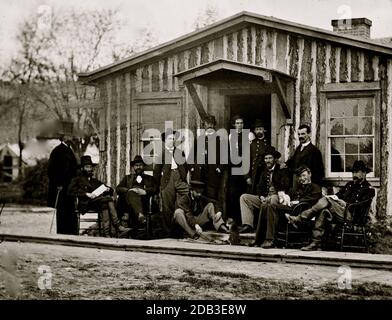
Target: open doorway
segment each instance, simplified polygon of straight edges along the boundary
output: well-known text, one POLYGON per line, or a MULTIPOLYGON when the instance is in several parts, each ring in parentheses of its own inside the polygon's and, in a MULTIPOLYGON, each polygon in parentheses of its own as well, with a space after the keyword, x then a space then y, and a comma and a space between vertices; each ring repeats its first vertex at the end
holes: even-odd
MULTIPOLYGON (((255 128, 253 126, 256 119, 262 119, 266 126, 265 127, 266 131, 265 136, 269 142, 271 139, 271 95, 240 95, 230 96, 230 120, 234 115, 238 114, 244 117, 244 128, 253 130, 255 128)), ((232 128, 231 123, 230 124, 230 128, 232 128)))

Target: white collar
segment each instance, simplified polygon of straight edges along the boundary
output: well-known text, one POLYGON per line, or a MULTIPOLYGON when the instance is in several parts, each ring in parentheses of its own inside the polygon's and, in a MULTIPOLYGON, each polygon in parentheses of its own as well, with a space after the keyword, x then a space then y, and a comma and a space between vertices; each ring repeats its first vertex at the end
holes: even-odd
POLYGON ((303 144, 301 144, 301 147, 302 149, 309 145, 311 143, 310 139, 309 141, 303 144))

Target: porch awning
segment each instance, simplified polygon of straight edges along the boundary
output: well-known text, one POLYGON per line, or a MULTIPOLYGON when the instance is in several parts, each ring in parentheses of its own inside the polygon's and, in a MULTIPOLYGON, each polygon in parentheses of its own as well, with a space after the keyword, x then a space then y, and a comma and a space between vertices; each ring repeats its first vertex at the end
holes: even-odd
POLYGON ((207 115, 207 114, 200 98, 194 86, 195 83, 202 79, 207 79, 216 72, 226 71, 244 75, 245 76, 259 77, 261 81, 268 83, 273 85, 273 92, 277 93, 281 105, 286 118, 291 118, 292 114, 285 91, 285 85, 289 82, 294 82, 295 78, 282 72, 276 70, 264 68, 259 66, 221 59, 219 59, 212 62, 201 65, 173 75, 178 78, 180 85, 185 85, 202 119, 207 115))

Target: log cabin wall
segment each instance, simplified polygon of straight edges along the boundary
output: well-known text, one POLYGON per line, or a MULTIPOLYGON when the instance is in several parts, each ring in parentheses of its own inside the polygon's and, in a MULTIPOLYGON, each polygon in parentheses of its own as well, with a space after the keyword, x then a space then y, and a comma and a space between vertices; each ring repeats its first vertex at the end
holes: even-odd
MULTIPOLYGON (((110 185, 115 186, 124 174, 130 171, 129 162, 139 151, 139 118, 135 99, 171 97, 178 98, 183 106, 183 125, 194 130, 200 125, 200 118, 185 87, 181 88, 174 74, 219 59, 224 59, 246 63, 280 71, 295 77, 293 119, 293 127, 285 127, 287 148, 291 154, 298 142, 294 129, 301 123, 309 123, 312 129, 312 141, 325 154, 326 142, 319 140, 325 127, 320 118, 324 98, 322 91, 325 84, 338 84, 380 82, 380 128, 376 128, 376 132, 379 136, 379 147, 375 154, 379 168, 379 182, 374 183, 379 188, 377 205, 379 214, 392 213, 392 184, 392 131, 388 127, 392 122, 392 61, 390 57, 367 50, 348 46, 254 24, 243 27, 231 30, 185 49, 179 48, 164 56, 157 55, 155 59, 121 72, 112 73, 99 82, 101 98, 104 105, 102 112, 101 127, 104 149, 101 153, 100 176, 110 185)), ((211 105, 211 97, 207 87, 196 86, 207 109, 217 117, 219 128, 225 116, 218 113, 216 108, 211 105)))

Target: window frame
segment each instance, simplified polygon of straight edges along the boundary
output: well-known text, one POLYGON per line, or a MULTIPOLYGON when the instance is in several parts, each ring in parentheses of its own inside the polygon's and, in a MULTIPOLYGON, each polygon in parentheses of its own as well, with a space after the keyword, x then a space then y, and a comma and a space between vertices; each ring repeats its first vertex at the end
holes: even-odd
MULTIPOLYGON (((166 105, 175 105, 179 107, 180 113, 180 119, 179 128, 173 128, 178 129, 183 127, 184 119, 184 109, 181 95, 176 95, 163 93, 155 96, 153 95, 147 95, 136 99, 138 126, 137 127, 137 154, 142 155, 143 145, 146 141, 161 141, 160 137, 152 139, 148 138, 142 138, 143 121, 142 116, 142 110, 143 106, 151 106, 155 105, 159 107, 166 105)), ((158 154, 154 153, 154 158, 158 154)), ((149 171, 145 171, 148 173, 153 173, 149 171)))
MULTIPOLYGON (((328 180, 350 180, 352 176, 350 172, 331 172, 331 150, 330 146, 331 136, 329 133, 330 125, 329 119, 330 119, 329 99, 338 99, 370 97, 374 100, 373 131, 374 137, 373 140, 373 159, 374 171, 368 174, 368 178, 373 179, 379 179, 380 175, 380 157, 377 157, 378 152, 381 152, 380 147, 380 123, 381 117, 380 94, 381 88, 380 81, 374 82, 346 83, 337 83, 325 84, 320 93, 321 97, 320 124, 320 137, 321 151, 325 160, 326 178, 328 180)), ((353 138, 364 136, 373 136, 373 135, 355 135, 353 138)), ((345 137, 344 133, 341 137, 345 137)))

